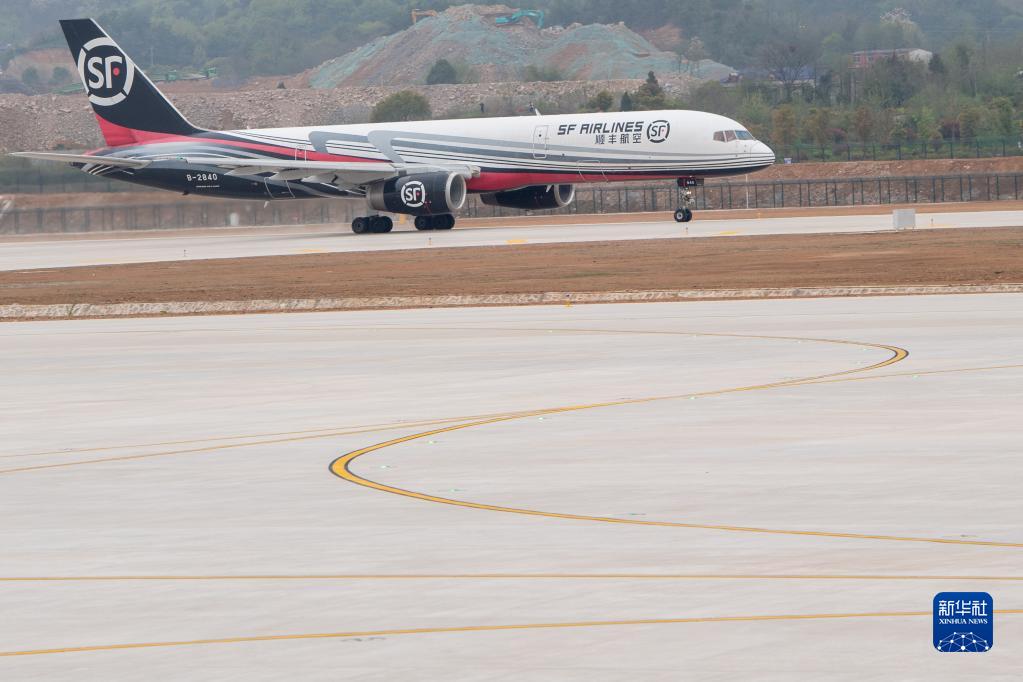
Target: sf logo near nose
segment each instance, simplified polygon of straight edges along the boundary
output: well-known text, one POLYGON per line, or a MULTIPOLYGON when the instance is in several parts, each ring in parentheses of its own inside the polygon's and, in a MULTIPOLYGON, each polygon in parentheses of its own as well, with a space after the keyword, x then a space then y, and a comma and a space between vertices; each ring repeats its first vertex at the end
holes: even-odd
POLYGON ((126 57, 112 40, 106 37, 102 37, 87 42, 79 52, 77 64, 79 74, 93 104, 100 106, 112 106, 124 101, 130 92, 133 84, 135 72, 134 64, 126 57))
POLYGON ((664 120, 657 120, 649 123, 647 130, 647 137, 650 142, 657 143, 664 142, 668 137, 670 130, 670 125, 668 121, 664 120))

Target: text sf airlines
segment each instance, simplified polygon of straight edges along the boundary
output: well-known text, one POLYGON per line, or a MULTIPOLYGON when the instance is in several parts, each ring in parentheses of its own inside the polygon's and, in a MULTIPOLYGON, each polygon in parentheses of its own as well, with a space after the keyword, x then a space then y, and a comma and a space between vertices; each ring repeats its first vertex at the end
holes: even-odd
MULTIPOLYGON (((707 177, 747 174, 771 166, 775 154, 737 122, 718 115, 692 111, 650 111, 217 131, 205 130, 190 124, 93 19, 60 21, 107 146, 85 154, 22 152, 15 155, 69 163, 87 173, 187 194, 248 199, 359 198, 367 203, 367 216, 354 219, 352 229, 358 233, 391 231, 392 220, 383 214, 413 215, 420 230, 451 229, 468 193, 477 193, 487 205, 526 210, 554 209, 572 203, 577 184, 677 179, 680 189, 697 184, 707 177)), ((692 220, 692 194, 681 190, 676 221, 692 220)))

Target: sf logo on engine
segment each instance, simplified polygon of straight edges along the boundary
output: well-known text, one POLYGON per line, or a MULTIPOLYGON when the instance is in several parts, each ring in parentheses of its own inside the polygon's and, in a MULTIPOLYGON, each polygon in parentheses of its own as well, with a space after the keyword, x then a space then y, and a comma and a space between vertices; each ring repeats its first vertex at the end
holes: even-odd
POLYGON ((135 74, 134 64, 123 54, 112 40, 106 37, 101 37, 87 42, 79 54, 77 64, 79 74, 88 92, 90 101, 95 105, 102 106, 116 105, 126 99, 131 90, 135 74))
POLYGON ((665 141, 668 137, 670 130, 670 125, 668 121, 664 120, 657 120, 650 123, 647 128, 646 134, 649 141, 655 143, 660 143, 665 141))
POLYGON ((407 207, 416 208, 423 206, 426 200, 426 190, 424 184, 419 181, 409 181, 401 188, 401 200, 407 207))

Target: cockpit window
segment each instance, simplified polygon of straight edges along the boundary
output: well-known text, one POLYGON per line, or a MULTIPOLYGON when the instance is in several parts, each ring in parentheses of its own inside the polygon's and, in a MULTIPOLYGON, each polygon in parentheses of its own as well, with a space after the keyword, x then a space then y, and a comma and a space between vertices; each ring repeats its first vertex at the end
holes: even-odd
POLYGON ((714 133, 713 140, 721 142, 728 142, 737 140, 743 140, 750 141, 755 140, 755 137, 749 132, 745 130, 735 130, 733 131, 718 131, 714 133))

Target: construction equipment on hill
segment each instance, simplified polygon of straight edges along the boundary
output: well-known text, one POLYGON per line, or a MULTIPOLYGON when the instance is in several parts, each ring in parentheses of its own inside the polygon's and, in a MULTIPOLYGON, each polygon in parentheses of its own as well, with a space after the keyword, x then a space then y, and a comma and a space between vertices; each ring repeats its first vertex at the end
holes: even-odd
POLYGON ((500 26, 510 26, 518 23, 524 18, 531 18, 539 30, 544 27, 544 21, 545 13, 541 10, 521 10, 521 9, 510 15, 502 16, 495 19, 495 25, 500 26))
POLYGON ((434 17, 438 16, 438 12, 435 10, 428 10, 413 9, 411 12, 411 19, 413 24, 417 23, 418 20, 423 18, 430 17, 434 17))

